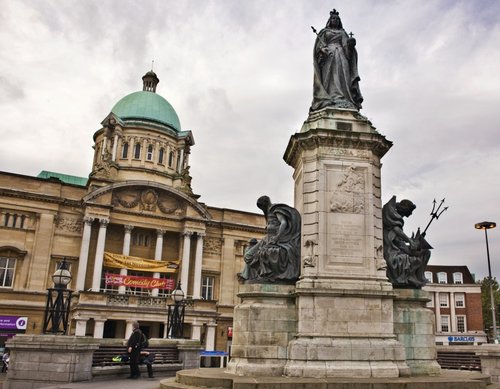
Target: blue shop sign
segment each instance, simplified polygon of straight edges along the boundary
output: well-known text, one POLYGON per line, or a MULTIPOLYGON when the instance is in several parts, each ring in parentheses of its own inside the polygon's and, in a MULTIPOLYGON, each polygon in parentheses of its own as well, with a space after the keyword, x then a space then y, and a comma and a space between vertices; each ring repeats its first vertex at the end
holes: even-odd
POLYGON ((473 336, 449 336, 448 339, 449 342, 475 342, 475 337, 473 336))

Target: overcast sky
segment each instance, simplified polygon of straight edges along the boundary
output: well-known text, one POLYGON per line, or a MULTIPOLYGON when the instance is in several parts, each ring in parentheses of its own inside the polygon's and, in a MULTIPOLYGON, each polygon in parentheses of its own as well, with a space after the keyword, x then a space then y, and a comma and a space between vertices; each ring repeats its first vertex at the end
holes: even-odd
POLYGON ((432 200, 445 198, 450 208, 428 230, 428 239, 434 248, 430 263, 467 265, 479 279, 488 274, 484 233, 474 229, 474 223, 486 220, 499 222, 499 228, 489 231, 492 274, 500 278, 500 154, 499 150, 500 72, 500 0, 457 1, 392 1, 234 0, 230 1, 186 0, 136 1, 114 0, 2 0, 0 10, 0 170, 34 176, 45 170, 85 177, 91 172, 93 135, 119 98, 142 89, 141 76, 152 67, 161 80, 157 90, 177 110, 183 129, 192 130, 195 141, 190 160, 193 189, 207 205, 257 212, 256 199, 265 193, 275 202, 293 203, 293 169, 282 160, 290 136, 299 130, 307 116, 312 97, 312 50, 315 37, 310 27, 323 28, 333 7, 339 11, 346 32, 353 32, 357 42, 360 87, 365 100, 361 111, 394 145, 383 159, 382 188, 384 204, 392 195, 413 200, 417 208, 405 227, 408 234, 428 223, 432 200))

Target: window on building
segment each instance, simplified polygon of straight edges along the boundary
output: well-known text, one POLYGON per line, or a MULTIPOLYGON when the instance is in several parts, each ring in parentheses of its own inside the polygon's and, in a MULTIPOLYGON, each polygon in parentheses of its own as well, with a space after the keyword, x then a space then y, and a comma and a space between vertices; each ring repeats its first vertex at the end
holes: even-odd
POLYGON ((1 255, 0 258, 0 287, 11 288, 13 285, 14 274, 16 262, 16 258, 1 255))
POLYGON ((140 159, 141 155, 141 145, 140 143, 136 143, 134 147, 134 159, 140 159))
POLYGON ((128 158, 129 143, 125 142, 122 147, 122 156, 120 156, 124 159, 128 158))
POLYGON ((173 166, 174 155, 173 151, 170 151, 169 156, 168 165, 171 169, 173 166))
POLYGON ((433 281, 433 273, 429 271, 427 271, 424 273, 425 279, 426 277, 427 282, 432 283, 433 281))
POLYGON ((449 297, 448 293, 440 293, 439 295, 439 299, 440 307, 449 307, 449 297))
POLYGON ((158 161, 159 164, 163 164, 164 160, 164 148, 160 148, 159 152, 158 161))
POLYGON ((101 276, 100 290, 106 292, 118 292, 119 288, 119 286, 113 285, 106 285, 106 279, 105 275, 108 274, 120 274, 120 270, 118 269, 112 268, 114 269, 106 268, 108 269, 103 269, 101 276))
POLYGON ((445 284, 447 283, 447 274, 444 272, 439 272, 438 274, 437 272, 438 279, 438 283, 445 284))
POLYGON ((449 326, 449 316, 447 315, 441 315, 441 332, 448 332, 450 331, 449 326))
MULTIPOLYGON (((159 289, 158 292, 158 296, 162 297, 166 297, 170 295, 172 291, 168 289, 159 289)), ((168 274, 165 274, 161 273, 159 278, 162 279, 169 279, 173 278, 168 274)), ((175 288, 175 284, 174 282, 174 286, 175 288)))
POLYGON ((214 297, 213 294, 215 279, 214 277, 210 276, 204 276, 202 279, 202 290, 201 297, 205 300, 213 300, 214 297))
POLYGON ((466 332, 466 317, 464 316, 456 316, 457 331, 460 333, 462 333, 466 332))
POLYGON ((428 307, 432 307, 430 308, 434 307, 434 295, 432 294, 430 294, 429 299, 430 297, 430 301, 428 301, 426 305, 428 307))
POLYGON ((150 238, 149 234, 143 233, 138 233, 133 233, 132 236, 132 245, 137 246, 141 246, 148 247, 150 244, 150 238))
POLYGON ((456 272, 454 273, 453 274, 453 280, 454 284, 463 284, 463 274, 460 272, 456 272))
POLYGON ((146 158, 148 161, 152 161, 153 159, 153 147, 152 145, 148 145, 147 149, 147 153, 146 158))
POLYGON ((464 308, 465 306, 465 294, 463 293, 455 293, 454 298, 455 296, 455 307, 460 308, 464 308))

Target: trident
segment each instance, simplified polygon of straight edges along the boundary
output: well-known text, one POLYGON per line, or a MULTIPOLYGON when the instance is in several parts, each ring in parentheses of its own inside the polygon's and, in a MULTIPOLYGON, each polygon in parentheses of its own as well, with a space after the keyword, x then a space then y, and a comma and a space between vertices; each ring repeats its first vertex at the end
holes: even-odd
POLYGON ((448 208, 448 206, 443 208, 440 212, 440 210, 446 199, 442 199, 439 205, 436 210, 436 200, 434 199, 433 203, 433 207, 431 213, 430 212, 431 218, 425 229, 422 234, 424 237, 427 230, 435 218, 437 220, 448 208))

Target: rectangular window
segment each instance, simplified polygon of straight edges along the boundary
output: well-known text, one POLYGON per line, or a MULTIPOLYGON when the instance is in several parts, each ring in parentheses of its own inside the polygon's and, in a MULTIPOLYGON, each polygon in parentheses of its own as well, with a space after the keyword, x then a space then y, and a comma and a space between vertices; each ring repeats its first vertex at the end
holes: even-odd
POLYGON ((425 279, 426 277, 427 282, 432 283, 433 281, 433 273, 429 271, 427 271, 424 273, 425 279))
POLYGON ((441 318, 441 332, 449 332, 449 316, 445 315, 442 315, 441 318))
POLYGON ((205 300, 213 300, 213 292, 215 280, 215 278, 211 276, 204 276, 202 280, 202 295, 201 297, 205 300))
POLYGON ((447 282, 447 274, 444 272, 439 272, 441 273, 437 273, 438 279, 438 283, 441 283, 446 284, 447 282))
POLYGON ((132 245, 135 246, 141 246, 148 247, 150 244, 150 237, 148 234, 140 233, 133 233, 132 238, 132 245))
POLYGON ((0 257, 0 287, 9 287, 9 288, 13 286, 13 282, 16 259, 12 258, 4 257, 0 257))
POLYGON ((440 307, 449 307, 449 297, 448 293, 440 293, 439 295, 439 299, 440 307))
POLYGON ((463 284, 463 274, 460 272, 456 272, 454 273, 453 274, 453 280, 454 284, 463 284))
POLYGON ((432 294, 430 294, 430 300, 431 301, 427 302, 426 306, 431 308, 434 307, 434 295, 432 294))
POLYGON ((465 297, 464 293, 455 293, 455 307, 460 308, 464 308, 465 306, 465 297))
POLYGON ((467 332, 466 331, 466 320, 465 316, 456 316, 457 331, 461 333, 467 332))

